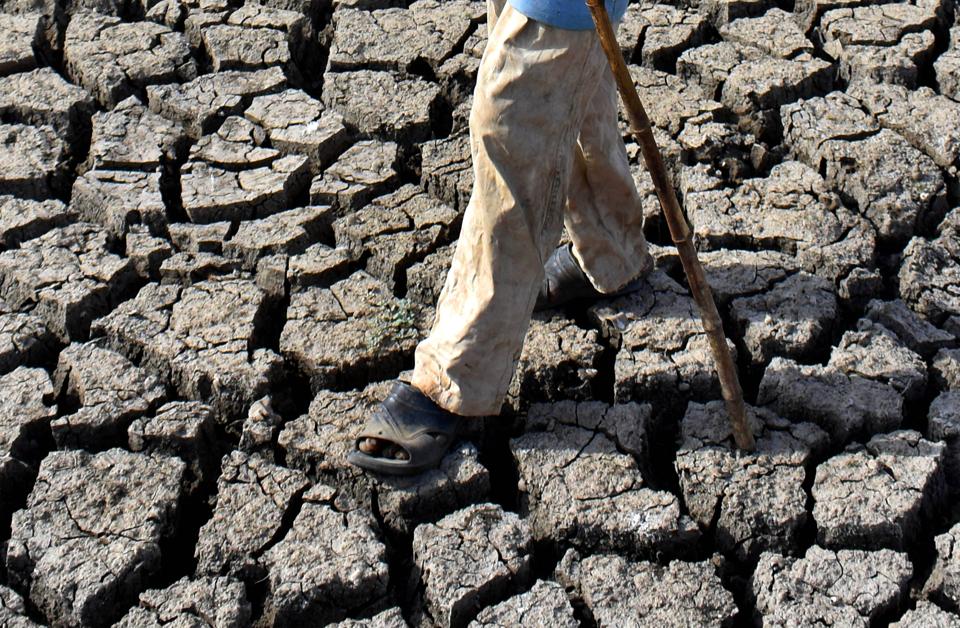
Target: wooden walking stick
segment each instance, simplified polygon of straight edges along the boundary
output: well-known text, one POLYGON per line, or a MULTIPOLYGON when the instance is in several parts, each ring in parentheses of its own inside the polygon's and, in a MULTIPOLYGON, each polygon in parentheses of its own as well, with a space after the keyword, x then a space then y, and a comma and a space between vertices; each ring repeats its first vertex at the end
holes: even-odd
POLYGON ((737 446, 743 450, 753 450, 755 443, 747 422, 742 390, 712 293, 692 242, 692 232, 681 209, 672 184, 669 179, 647 115, 629 73, 603 0, 585 0, 591 13, 602 45, 624 102, 633 135, 640 145, 646 166, 651 177, 673 241, 677 249, 693 296, 699 308, 703 325, 710 343, 737 446))

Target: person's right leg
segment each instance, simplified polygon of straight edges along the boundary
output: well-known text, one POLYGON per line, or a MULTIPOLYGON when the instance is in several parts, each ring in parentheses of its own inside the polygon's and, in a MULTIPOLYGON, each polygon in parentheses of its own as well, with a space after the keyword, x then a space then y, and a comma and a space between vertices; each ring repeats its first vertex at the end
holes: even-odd
POLYGON ((625 148, 618 124, 617 95, 612 72, 605 69, 584 121, 574 152, 574 160, 567 194, 568 200, 563 222, 573 244, 570 248, 560 247, 548 260, 547 275, 538 304, 541 308, 552 307, 577 298, 594 297, 617 292, 633 280, 649 272, 653 264, 643 232, 643 219, 641 202, 633 180, 625 148))

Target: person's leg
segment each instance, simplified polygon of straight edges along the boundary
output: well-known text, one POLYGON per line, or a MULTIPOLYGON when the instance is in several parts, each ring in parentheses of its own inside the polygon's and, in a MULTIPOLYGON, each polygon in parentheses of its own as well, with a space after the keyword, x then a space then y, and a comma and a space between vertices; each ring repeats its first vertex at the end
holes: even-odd
POLYGON ((490 31, 488 45, 480 66, 471 119, 471 143, 475 182, 452 265, 439 299, 435 322, 429 337, 418 346, 412 384, 445 410, 459 415, 480 416, 498 413, 518 359, 543 273, 544 261, 558 241, 574 146, 606 62, 595 33, 588 31, 564 31, 529 20, 507 5, 490 31))
POLYGON ((487 26, 488 32, 495 28, 496 23, 506 4, 507 0, 487 0, 487 26))
POLYGON ((613 293, 635 278, 649 272, 653 264, 643 232, 643 214, 641 202, 631 173, 625 146, 618 124, 618 97, 612 72, 606 69, 590 104, 577 143, 567 196, 568 200, 564 217, 564 224, 572 242, 572 254, 595 289, 602 293, 613 293))

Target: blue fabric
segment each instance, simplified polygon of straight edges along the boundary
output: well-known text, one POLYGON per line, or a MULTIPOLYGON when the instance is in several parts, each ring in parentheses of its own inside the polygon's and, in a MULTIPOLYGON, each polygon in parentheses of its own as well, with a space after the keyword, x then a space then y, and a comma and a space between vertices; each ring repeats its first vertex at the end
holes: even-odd
MULTIPOLYGON (((573 30, 589 30, 595 27, 589 10, 583 0, 509 0, 510 4, 518 11, 531 19, 559 28, 573 30)), ((606 7, 612 22, 619 22, 625 14, 629 0, 605 0, 606 7)))

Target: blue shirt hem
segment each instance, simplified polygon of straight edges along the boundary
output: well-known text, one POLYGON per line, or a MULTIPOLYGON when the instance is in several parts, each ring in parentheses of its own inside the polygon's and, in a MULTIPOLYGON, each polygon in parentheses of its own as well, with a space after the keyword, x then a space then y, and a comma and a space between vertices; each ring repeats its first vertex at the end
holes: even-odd
MULTIPOLYGON (((592 17, 588 8, 583 0, 509 0, 510 4, 518 11, 529 18, 559 28, 573 30, 589 30, 594 28, 592 17)), ((627 9, 628 0, 606 0, 606 7, 612 21, 616 23, 621 20, 627 9)))

